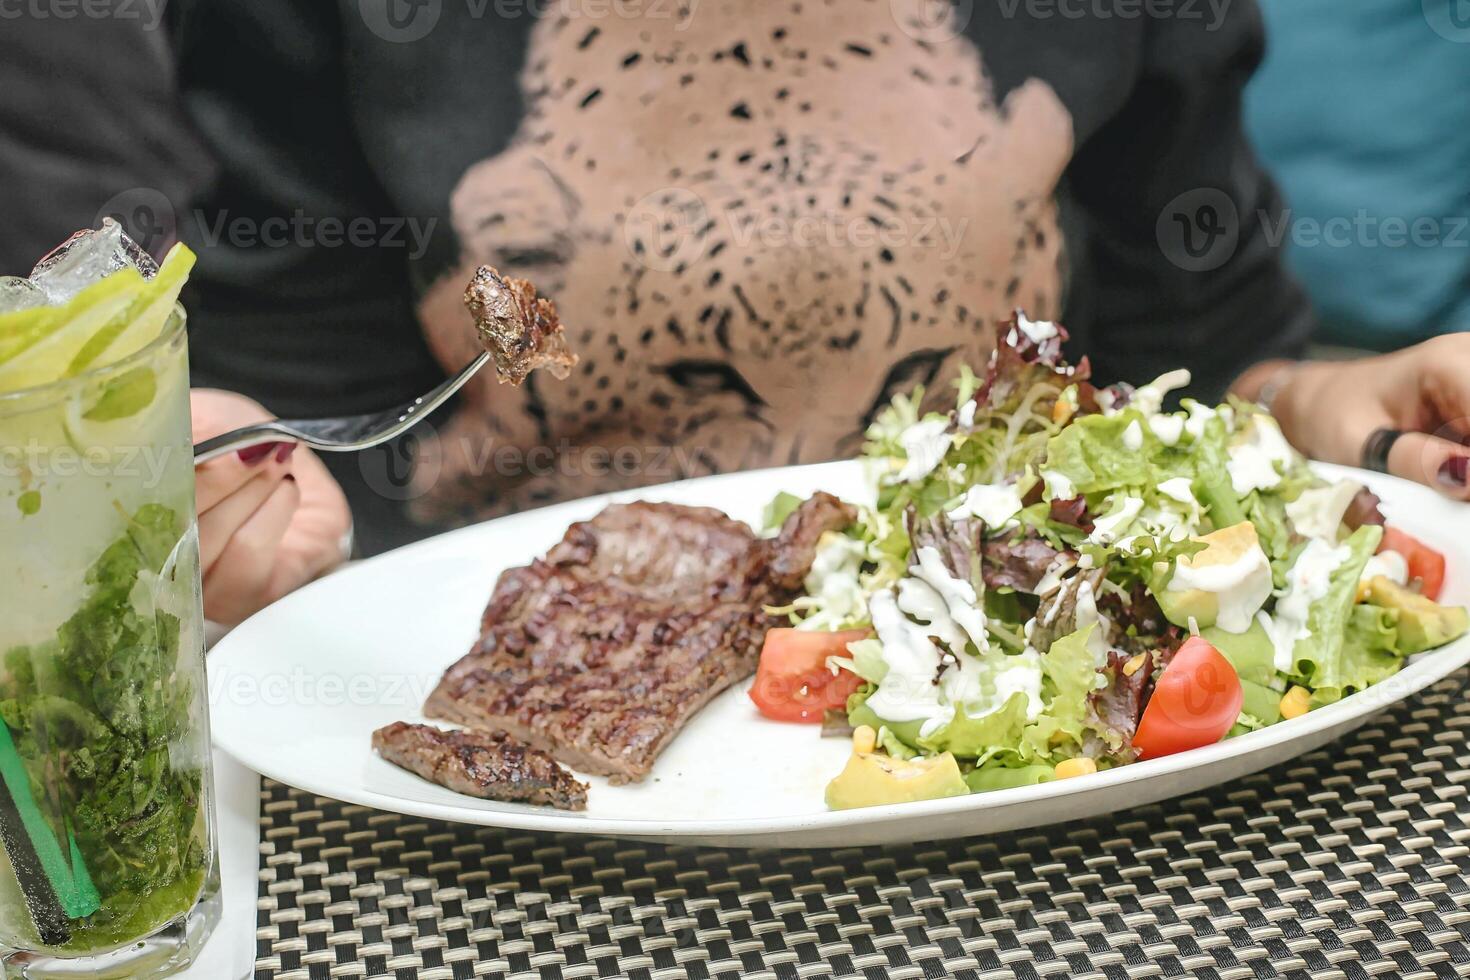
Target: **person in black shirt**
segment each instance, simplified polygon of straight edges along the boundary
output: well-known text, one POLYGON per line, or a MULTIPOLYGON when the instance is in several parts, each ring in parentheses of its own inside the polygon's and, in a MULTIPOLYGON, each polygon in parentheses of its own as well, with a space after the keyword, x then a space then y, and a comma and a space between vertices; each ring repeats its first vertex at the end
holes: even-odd
MULTIPOLYGON (((962 365, 984 364, 994 323, 1016 309, 1066 323, 1100 379, 1145 380, 1181 364, 1193 371, 1192 395, 1268 397, 1296 445, 1321 459, 1354 463, 1375 428, 1462 431, 1467 346, 1456 339, 1357 365, 1296 364, 1314 324, 1306 301, 1264 231, 1282 204, 1240 132, 1240 91, 1262 55, 1262 29, 1255 3, 1104 5, 1036 2, 539 0, 176 0, 169 7, 185 107, 220 165, 218 179, 183 228, 202 256, 189 298, 196 379, 247 394, 278 414, 334 414, 387 406, 424 390, 471 357, 476 341, 460 295, 478 263, 531 279, 557 302, 583 363, 565 383, 538 379, 515 391, 482 376, 414 448, 412 477, 399 479, 381 455, 335 462, 368 552, 444 527, 565 498, 714 471, 821 460, 854 453, 877 407, 919 382, 941 399, 962 365)), ((1465 453, 1452 438, 1416 434, 1394 444, 1388 468, 1464 496, 1465 453)))

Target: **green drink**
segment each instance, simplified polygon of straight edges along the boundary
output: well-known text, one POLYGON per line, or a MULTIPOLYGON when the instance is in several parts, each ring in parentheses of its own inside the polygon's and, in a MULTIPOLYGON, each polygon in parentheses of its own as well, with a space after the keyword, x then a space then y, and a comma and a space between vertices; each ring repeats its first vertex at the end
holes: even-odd
POLYGON ((6 975, 162 977, 186 966, 216 920, 218 903, 184 314, 175 301, 193 256, 177 248, 157 272, 145 261, 133 266, 111 226, 82 242, 89 250, 52 277, 74 279, 40 297, 12 279, 6 288, 23 297, 0 315, 0 547, 8 583, 0 586, 0 933, 6 975))

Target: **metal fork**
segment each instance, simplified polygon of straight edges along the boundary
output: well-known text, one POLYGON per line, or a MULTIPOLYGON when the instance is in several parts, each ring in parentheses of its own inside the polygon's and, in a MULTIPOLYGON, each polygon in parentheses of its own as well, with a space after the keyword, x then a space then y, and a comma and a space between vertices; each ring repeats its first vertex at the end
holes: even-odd
POLYGON ((490 360, 489 353, 481 353, 460 372, 424 395, 394 409, 361 415, 307 420, 274 420, 244 427, 206 440, 194 446, 194 462, 202 463, 232 451, 266 443, 283 441, 300 442, 318 451, 349 452, 365 449, 387 442, 411 428, 447 400, 490 360))

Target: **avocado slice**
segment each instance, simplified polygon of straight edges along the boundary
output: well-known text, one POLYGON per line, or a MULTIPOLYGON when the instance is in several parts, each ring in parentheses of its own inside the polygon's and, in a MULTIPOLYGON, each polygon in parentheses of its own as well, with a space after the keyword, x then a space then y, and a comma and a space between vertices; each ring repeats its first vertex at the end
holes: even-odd
POLYGON ((1274 724, 1282 719, 1280 704, 1282 693, 1262 684, 1241 677, 1240 682, 1243 696, 1242 713, 1250 715, 1266 725, 1274 724))
POLYGON ((1271 587, 1270 568, 1253 524, 1244 521, 1192 539, 1205 545, 1204 549, 1189 557, 1180 559, 1171 570, 1154 583, 1153 592, 1166 618, 1176 625, 1187 626, 1192 618, 1199 628, 1214 627, 1221 614, 1220 593, 1199 588, 1174 588, 1174 584, 1182 577, 1181 572, 1194 578, 1209 577, 1212 569, 1235 565, 1253 556, 1257 559, 1242 581, 1234 583, 1226 590, 1231 596, 1226 623, 1233 628, 1247 628, 1257 625, 1248 619, 1267 597, 1271 587))
POLYGON ((857 744, 843 771, 828 784, 825 795, 827 807, 836 810, 966 795, 970 791, 952 754, 947 752, 937 756, 904 761, 870 751, 863 751, 857 744))
POLYGON ((1373 604, 1396 611, 1398 615, 1397 626, 1400 651, 1406 655, 1417 653, 1446 644, 1466 633, 1470 626, 1470 616, 1463 607, 1442 606, 1430 599, 1396 583, 1384 576, 1376 576, 1368 583, 1367 598, 1373 604))

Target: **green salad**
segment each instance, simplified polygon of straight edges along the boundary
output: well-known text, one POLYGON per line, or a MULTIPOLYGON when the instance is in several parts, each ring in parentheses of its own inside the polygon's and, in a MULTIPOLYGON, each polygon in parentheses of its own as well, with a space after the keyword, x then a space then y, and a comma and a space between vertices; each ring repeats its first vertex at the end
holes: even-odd
MULTIPOLYGON (((1377 498, 1360 483, 1324 480, 1289 446, 1271 416, 1240 401, 1213 407, 1184 398, 1180 411, 1165 410, 1165 398, 1190 380, 1179 370, 1140 387, 1093 387, 1085 361, 1073 367, 1062 360, 1063 328, 1018 315, 1001 329, 986 374, 962 373, 953 411, 922 413, 923 391, 899 398, 871 425, 864 455, 873 490, 850 529, 823 537, 803 596, 785 610, 797 632, 846 633, 825 666, 852 681, 845 708, 856 746, 848 767, 828 788, 828 805, 840 807, 944 796, 1044 782, 1193 748, 1292 718, 1372 685, 1397 671, 1408 656, 1449 642, 1467 631, 1466 612, 1435 603, 1443 579, 1444 557, 1401 532, 1385 528, 1377 498)), ((770 517, 780 517, 792 501, 774 500, 770 517)))

